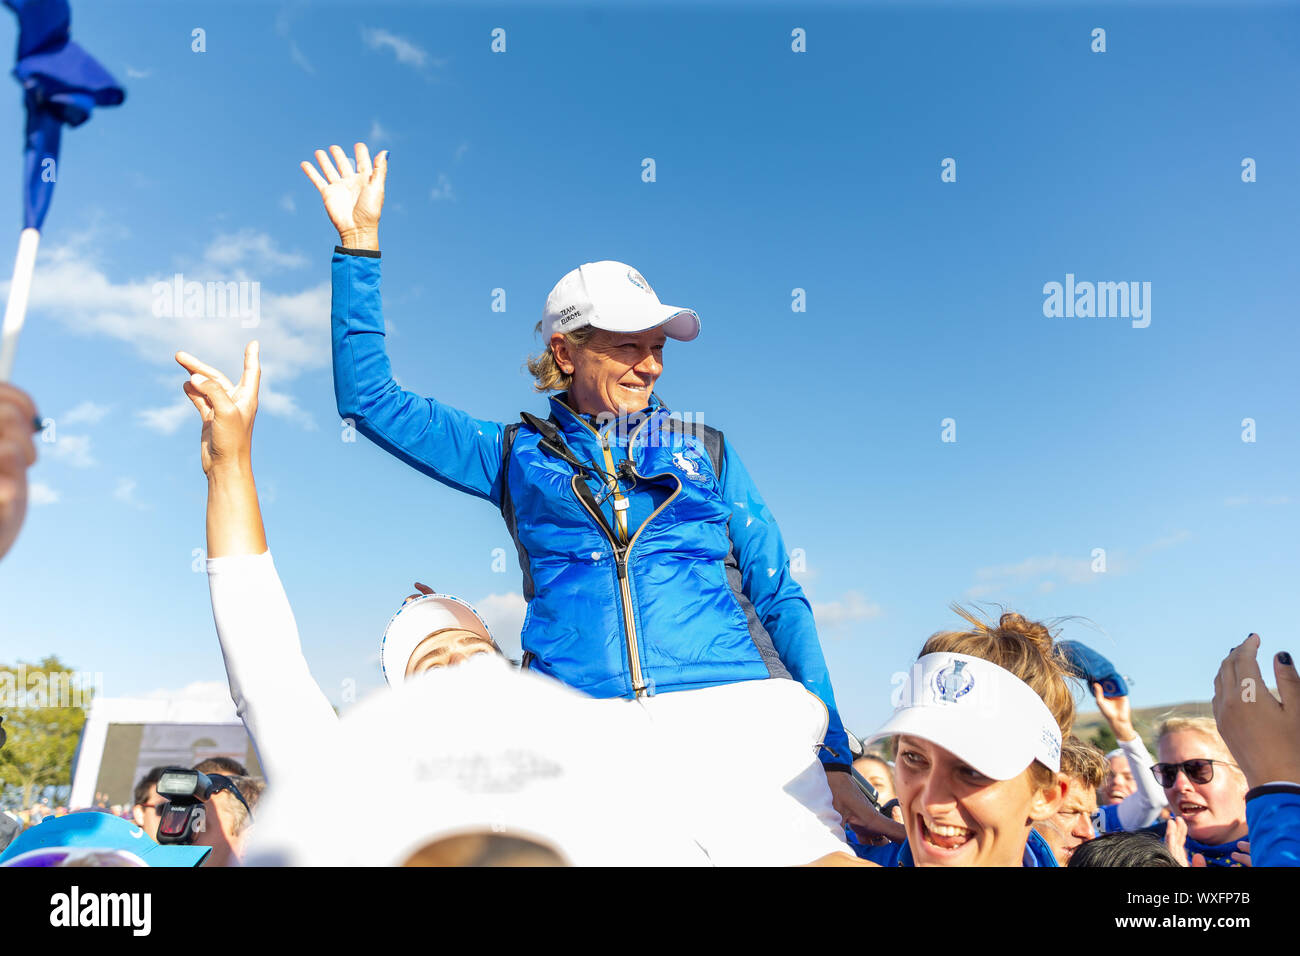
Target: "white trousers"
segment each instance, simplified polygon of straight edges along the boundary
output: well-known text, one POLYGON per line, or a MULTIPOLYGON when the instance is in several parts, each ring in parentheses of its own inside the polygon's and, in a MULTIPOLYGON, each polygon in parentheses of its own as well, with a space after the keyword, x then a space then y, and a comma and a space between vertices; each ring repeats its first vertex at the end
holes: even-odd
POLYGON ((634 701, 648 725, 645 737, 656 750, 652 761, 671 768, 667 781, 687 817, 687 826, 712 863, 719 866, 781 866, 805 864, 833 852, 851 852, 844 838, 840 815, 834 810, 828 782, 817 752, 827 730, 829 715, 824 704, 797 682, 784 678, 740 682, 697 690, 671 692, 634 701))

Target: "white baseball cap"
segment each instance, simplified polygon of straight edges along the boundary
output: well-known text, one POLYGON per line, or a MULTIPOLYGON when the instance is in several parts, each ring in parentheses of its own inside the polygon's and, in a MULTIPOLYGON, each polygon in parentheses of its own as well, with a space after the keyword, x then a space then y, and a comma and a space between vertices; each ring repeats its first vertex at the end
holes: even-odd
POLYGON ((1041 696, 1012 673, 982 658, 952 653, 936 653, 923 656, 912 667, 892 717, 863 743, 902 734, 921 738, 946 749, 987 777, 1003 781, 1018 776, 1036 759, 1054 771, 1060 771, 1061 730, 1041 696))
POLYGON ((437 631, 452 628, 458 628, 478 634, 496 646, 489 629, 479 614, 471 605, 451 595, 434 593, 428 594, 404 604, 390 620, 381 639, 380 663, 384 678, 390 686, 399 686, 406 678, 406 669, 411 655, 424 639, 437 631))
POLYGON ((542 333, 543 342, 548 342, 554 332, 566 333, 588 325, 609 331, 635 333, 663 326, 668 337, 687 342, 698 336, 701 326, 697 313, 689 309, 662 304, 650 285, 636 269, 622 262, 605 260, 582 265, 566 274, 554 287, 547 299, 544 313, 542 333))

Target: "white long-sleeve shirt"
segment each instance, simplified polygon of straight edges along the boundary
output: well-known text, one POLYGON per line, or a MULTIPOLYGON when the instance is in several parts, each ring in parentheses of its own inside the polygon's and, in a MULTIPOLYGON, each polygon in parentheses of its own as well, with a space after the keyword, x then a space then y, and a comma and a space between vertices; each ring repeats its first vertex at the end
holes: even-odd
POLYGON ((1098 808, 1094 824, 1099 833, 1142 829, 1152 824, 1158 819, 1160 811, 1168 804, 1165 795, 1150 769, 1154 763, 1139 734, 1131 740, 1118 742, 1128 762, 1137 789, 1119 803, 1098 808))

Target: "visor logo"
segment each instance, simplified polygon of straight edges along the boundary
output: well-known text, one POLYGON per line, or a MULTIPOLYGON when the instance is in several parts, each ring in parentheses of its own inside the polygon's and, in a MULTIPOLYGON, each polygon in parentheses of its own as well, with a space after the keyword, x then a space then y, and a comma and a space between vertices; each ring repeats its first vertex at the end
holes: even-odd
POLYGON ((967 661, 954 661, 937 672, 931 680, 937 702, 954 703, 969 692, 974 686, 974 676, 966 671, 967 661))

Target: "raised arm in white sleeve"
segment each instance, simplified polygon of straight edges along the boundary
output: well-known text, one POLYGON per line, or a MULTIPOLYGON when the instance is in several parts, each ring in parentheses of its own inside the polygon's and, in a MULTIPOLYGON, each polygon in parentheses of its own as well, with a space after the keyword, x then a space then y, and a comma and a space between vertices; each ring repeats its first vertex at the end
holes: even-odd
POLYGON ((1167 806, 1165 794, 1151 771, 1154 762, 1139 734, 1132 739, 1118 742, 1126 757, 1137 789, 1119 804, 1117 810, 1119 822, 1123 830, 1130 831, 1144 828, 1154 823, 1159 816, 1160 810, 1167 806))
POLYGON ((233 555, 209 559, 207 568, 214 619, 225 662, 232 698, 258 753, 267 780, 274 783, 289 767, 326 747, 339 731, 336 714, 311 674, 304 657, 294 616, 269 551, 256 555, 233 555))

